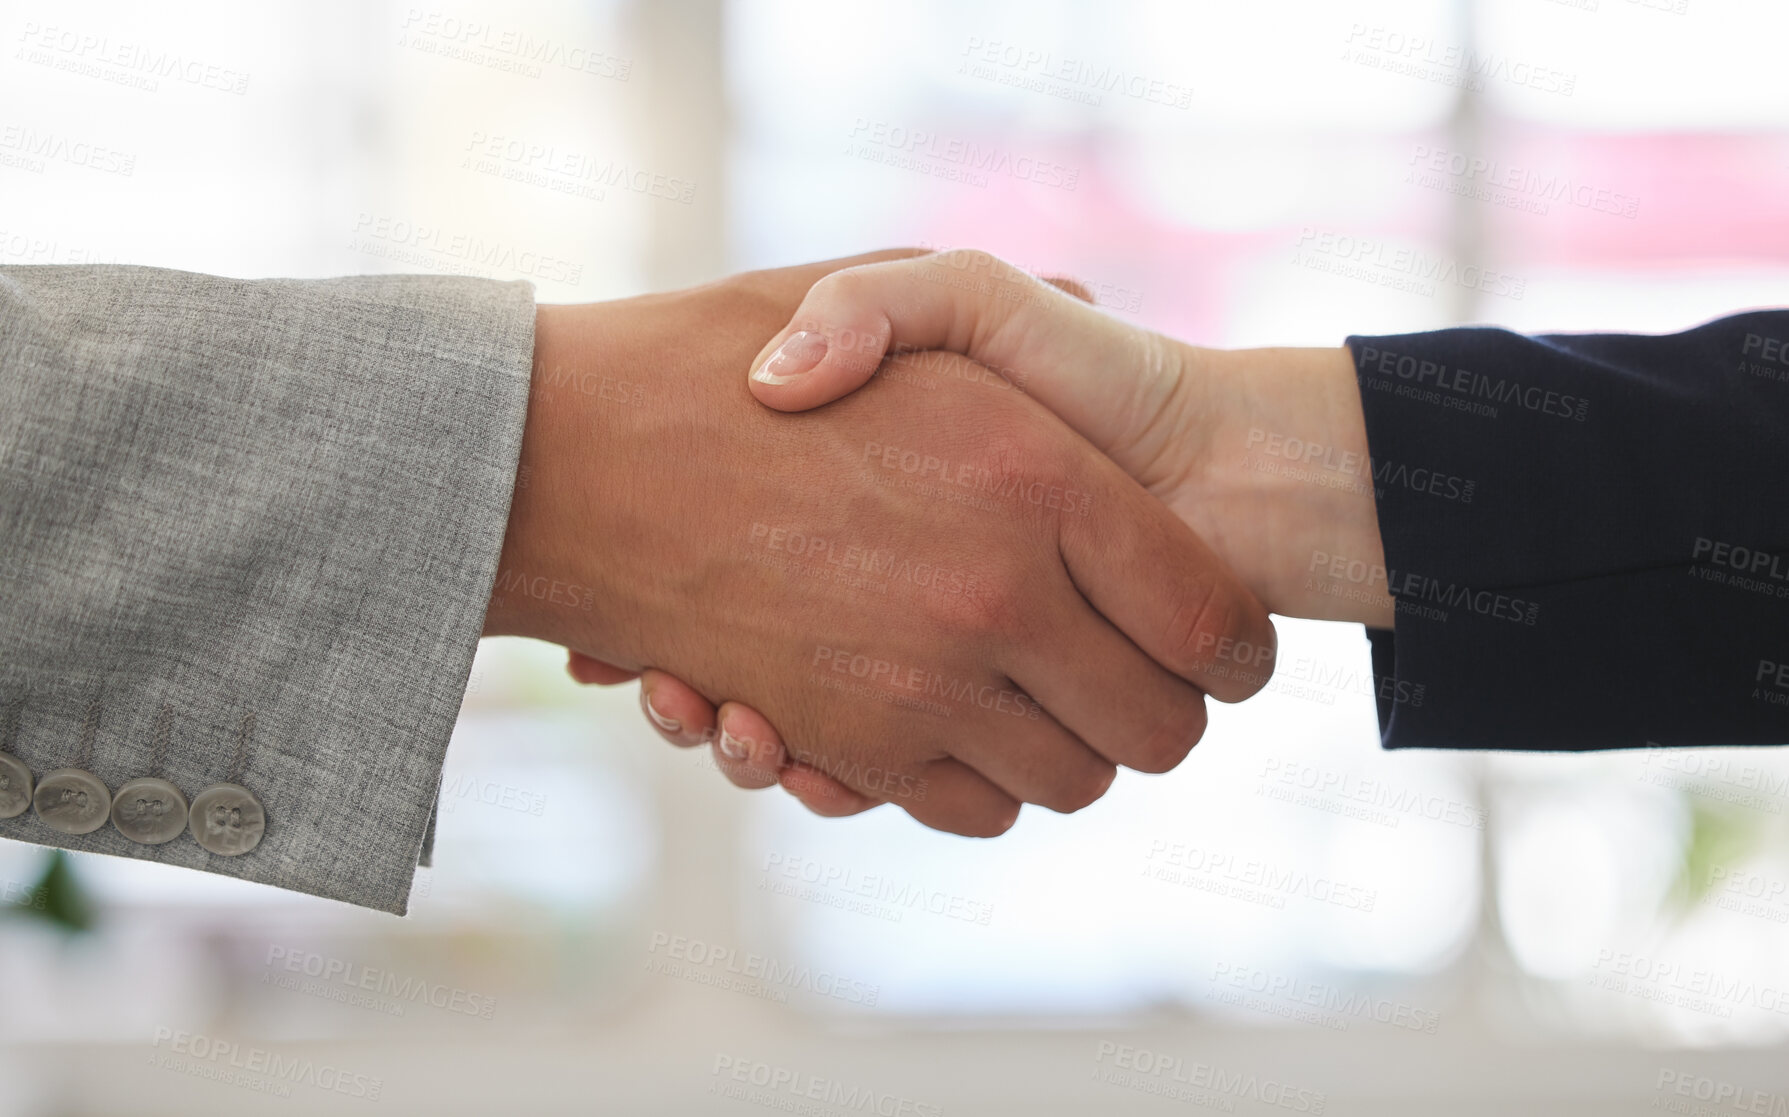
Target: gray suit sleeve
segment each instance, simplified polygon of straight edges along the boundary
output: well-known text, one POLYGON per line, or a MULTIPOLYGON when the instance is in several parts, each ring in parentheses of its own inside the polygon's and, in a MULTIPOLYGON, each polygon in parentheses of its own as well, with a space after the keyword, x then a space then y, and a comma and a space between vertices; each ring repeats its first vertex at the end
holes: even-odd
POLYGON ((0 698, 10 739, 0 744, 40 780, 53 769, 83 768, 115 794, 127 780, 148 776, 171 781, 189 800, 220 782, 246 787, 266 809, 261 844, 237 857, 208 852, 189 831, 156 846, 128 839, 112 821, 80 837, 53 830, 35 808, 0 822, 0 837, 202 869, 402 914, 433 812, 445 751, 470 671, 506 525, 528 399, 535 308, 529 286, 466 278, 412 277, 248 281, 131 267, 0 267, 0 698))

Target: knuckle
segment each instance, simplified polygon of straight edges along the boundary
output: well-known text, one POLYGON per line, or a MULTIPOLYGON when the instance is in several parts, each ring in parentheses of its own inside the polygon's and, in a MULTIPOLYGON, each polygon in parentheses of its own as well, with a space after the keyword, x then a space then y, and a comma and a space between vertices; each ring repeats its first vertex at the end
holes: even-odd
POLYGON ((866 288, 862 276, 850 269, 828 273, 816 281, 803 300, 803 308, 832 307, 850 307, 860 301, 866 294, 866 288))
POLYGON ((835 360, 844 360, 853 368, 874 368, 882 359, 888 347, 890 330, 886 315, 880 307, 877 289, 871 278, 855 269, 847 269, 822 276, 809 291, 791 324, 792 329, 817 333, 824 337, 835 360))
POLYGON ((809 297, 817 300, 822 296, 845 296, 866 291, 866 274, 857 267, 846 267, 826 273, 814 282, 809 292, 809 297))
POLYGON ((979 437, 974 459, 977 474, 973 480, 988 504, 999 506, 1006 515, 1018 515, 1034 527, 1037 521, 1062 519, 1065 491, 1075 488, 1068 480, 1072 472, 1070 444, 1061 439, 1060 430, 1051 430, 1028 415, 1013 414, 1005 416, 991 415, 979 437))
POLYGON ((1146 737, 1136 750, 1131 766, 1140 771, 1160 774, 1171 770, 1182 762, 1201 738, 1209 720, 1203 698, 1195 697, 1191 701, 1180 704, 1146 737))
POLYGON ((1089 766, 1087 771, 1076 775, 1059 789, 1051 802, 1041 804, 1056 812, 1066 814, 1075 813, 1097 802, 1110 788, 1116 776, 1116 766, 1108 764, 1089 766))
POLYGON ((1199 674, 1206 682, 1206 688, 1223 701, 1238 701, 1262 689, 1271 677, 1277 657, 1277 633, 1270 622, 1258 625, 1250 622, 1251 599, 1224 592, 1215 576, 1196 580, 1170 618, 1164 640, 1172 661, 1168 666, 1181 675, 1199 674))
POLYGON ((1239 701, 1259 692, 1270 682, 1277 665, 1277 631, 1269 621, 1265 636, 1256 641, 1240 640, 1232 657, 1233 675, 1239 684, 1235 696, 1226 695, 1223 701, 1239 701))
POLYGON ((1225 638, 1234 627, 1235 622, 1212 578, 1200 578, 1191 582, 1185 596, 1179 601, 1169 619, 1165 635, 1165 645, 1174 662, 1171 666, 1178 671, 1201 671, 1216 663, 1225 638))
POLYGON ((998 837, 1008 832, 1017 822, 1022 805, 1014 799, 1009 801, 980 815, 970 823, 972 829, 964 831, 965 836, 989 838, 998 837))
POLYGON ((1019 634, 1027 620, 1027 578, 1014 563, 998 562, 986 563, 964 580, 961 593, 934 593, 923 596, 921 608, 932 627, 960 640, 972 641, 1008 639, 1019 634))

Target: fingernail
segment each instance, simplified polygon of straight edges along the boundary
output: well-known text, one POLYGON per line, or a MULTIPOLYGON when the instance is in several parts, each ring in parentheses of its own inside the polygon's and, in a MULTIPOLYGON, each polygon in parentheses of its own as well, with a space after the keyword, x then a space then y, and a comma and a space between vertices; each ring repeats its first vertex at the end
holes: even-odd
POLYGON ((671 733, 678 733, 682 731, 681 721, 666 716, 656 710, 651 701, 650 695, 643 691, 643 703, 649 717, 661 730, 671 733))
POLYGON ((827 339, 820 333, 803 330, 790 335, 752 375, 753 380, 770 385, 780 385, 792 382, 816 367, 826 354, 828 347, 827 339))
POLYGON ((723 725, 720 736, 720 749, 724 756, 734 760, 744 760, 749 753, 745 742, 729 733, 723 725))

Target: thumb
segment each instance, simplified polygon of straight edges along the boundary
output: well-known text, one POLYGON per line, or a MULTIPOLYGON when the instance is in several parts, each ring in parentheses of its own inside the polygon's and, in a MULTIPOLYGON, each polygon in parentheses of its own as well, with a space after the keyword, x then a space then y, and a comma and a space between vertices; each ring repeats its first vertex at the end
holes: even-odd
POLYGON ((867 383, 890 353, 937 348, 965 355, 989 367, 1044 404, 1101 449, 1110 451, 1127 443, 1139 416, 1155 415, 1172 384, 1175 363, 1161 359, 1167 339, 1112 318, 1087 303, 1085 290, 1067 280, 1043 280, 985 252, 957 250, 845 268, 824 276, 811 287, 792 321, 764 348, 753 362, 750 389, 761 403, 781 411, 805 411, 840 398, 867 383))

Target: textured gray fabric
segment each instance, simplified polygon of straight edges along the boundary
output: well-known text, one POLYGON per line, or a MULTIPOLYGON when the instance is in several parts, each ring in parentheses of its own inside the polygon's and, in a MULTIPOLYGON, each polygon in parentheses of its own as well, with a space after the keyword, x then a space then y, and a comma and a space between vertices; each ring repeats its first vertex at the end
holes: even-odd
POLYGON ((419 856, 418 863, 420 867, 432 867, 434 848, 437 830, 437 822, 439 811, 439 787, 429 815, 419 856))
POLYGON ((78 839, 52 832, 32 812, 0 822, 0 837, 202 869, 402 914, 434 809, 444 755, 468 678, 504 533, 527 405, 535 317, 529 285, 440 276, 248 281, 131 267, 0 267, 0 705, 24 700, 5 748, 41 775, 61 766, 86 767, 114 791, 133 776, 162 776, 193 797, 215 782, 241 782, 266 806, 266 837, 252 853, 230 859, 205 853, 187 833, 163 846, 134 845, 110 826, 78 839), (162 708, 167 707, 165 746, 155 744, 162 708))

